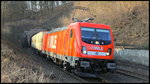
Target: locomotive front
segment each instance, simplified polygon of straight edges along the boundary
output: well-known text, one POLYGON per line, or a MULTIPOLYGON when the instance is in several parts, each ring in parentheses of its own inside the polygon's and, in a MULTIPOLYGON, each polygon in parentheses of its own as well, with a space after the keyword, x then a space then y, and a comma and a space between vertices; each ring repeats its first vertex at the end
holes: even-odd
POLYGON ((80 50, 81 50, 79 58, 78 66, 77 70, 83 72, 101 73, 102 72, 112 72, 114 71, 116 67, 116 63, 114 61, 114 39, 111 28, 109 26, 105 25, 89 23, 80 23, 78 31, 80 34, 80 40, 79 38, 81 44, 79 45, 81 46, 80 50))

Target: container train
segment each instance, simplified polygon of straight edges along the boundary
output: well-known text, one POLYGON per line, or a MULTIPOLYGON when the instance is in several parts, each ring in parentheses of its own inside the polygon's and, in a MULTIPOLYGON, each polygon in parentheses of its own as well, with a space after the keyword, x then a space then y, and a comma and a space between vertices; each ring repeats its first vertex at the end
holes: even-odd
POLYGON ((112 30, 109 25, 91 23, 83 22, 74 22, 76 23, 71 23, 71 24, 65 27, 59 28, 54 29, 50 31, 42 30, 38 30, 26 31, 24 35, 23 44, 24 47, 30 46, 31 47, 39 54, 46 57, 48 59, 50 59, 55 63, 59 65, 65 70, 70 71, 81 76, 85 75, 86 73, 91 74, 116 71, 115 70, 116 68, 116 64, 114 58, 114 37, 112 31, 112 30))

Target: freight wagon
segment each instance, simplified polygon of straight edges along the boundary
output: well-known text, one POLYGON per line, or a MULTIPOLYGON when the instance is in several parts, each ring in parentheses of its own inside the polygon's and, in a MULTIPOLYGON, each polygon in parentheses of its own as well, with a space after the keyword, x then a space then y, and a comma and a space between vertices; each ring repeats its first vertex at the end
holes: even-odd
POLYGON ((114 61, 114 38, 112 32, 112 28, 111 30, 110 26, 102 24, 98 24, 83 22, 75 22, 77 23, 72 23, 69 25, 65 27, 59 28, 49 31, 42 31, 34 33, 33 35, 27 38, 28 40, 29 38, 28 45, 30 46, 40 54, 40 55, 45 56, 46 56, 46 58, 50 59, 55 63, 59 65, 65 70, 73 72, 76 74, 81 75, 86 75, 86 73, 91 74, 96 73, 111 72, 115 70, 116 68, 116 64, 114 61))

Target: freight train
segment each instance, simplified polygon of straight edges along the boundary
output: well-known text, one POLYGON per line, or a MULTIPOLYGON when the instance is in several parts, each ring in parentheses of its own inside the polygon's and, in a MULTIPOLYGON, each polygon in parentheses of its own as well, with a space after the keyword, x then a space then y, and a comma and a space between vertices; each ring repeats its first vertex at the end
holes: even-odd
POLYGON ((65 70, 69 71, 82 76, 86 74, 86 73, 91 74, 116 71, 115 70, 116 68, 116 64, 114 58, 114 37, 112 31, 112 30, 109 25, 91 23, 83 22, 74 22, 76 23, 72 23, 66 27, 56 28, 50 31, 42 30, 38 30, 26 31, 24 35, 23 44, 24 47, 30 46, 31 47, 39 54, 46 57, 48 59, 50 59, 55 63, 59 65, 65 70))

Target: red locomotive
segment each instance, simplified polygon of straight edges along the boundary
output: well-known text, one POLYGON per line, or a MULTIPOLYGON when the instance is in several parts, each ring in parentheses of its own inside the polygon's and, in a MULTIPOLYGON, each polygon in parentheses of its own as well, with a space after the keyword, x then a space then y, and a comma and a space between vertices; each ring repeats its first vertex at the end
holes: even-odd
POLYGON ((36 34, 31 34, 30 36, 26 37, 28 40, 29 45, 41 54, 42 54, 48 58, 52 59, 53 61, 63 67, 63 69, 70 71, 72 71, 77 74, 80 75, 84 75, 84 73, 96 73, 105 72, 114 71, 116 67, 116 63, 114 61, 114 38, 112 33, 112 29, 108 26, 107 25, 90 23, 84 22, 77 22, 69 25, 67 27, 57 28, 53 30, 49 31, 41 31, 33 32, 36 34))
MULTIPOLYGON (((95 77, 97 73, 114 71, 116 68, 116 64, 114 61, 114 38, 112 33, 112 29, 107 25, 101 24, 87 23, 90 21, 94 19, 95 18, 88 18, 83 20, 79 20, 76 18, 72 18, 72 20, 76 21, 75 23, 71 23, 71 24, 65 27, 60 28, 56 28, 53 30, 49 31, 38 29, 32 30, 30 31, 26 31, 24 35, 23 43, 22 43, 24 47, 28 47, 30 46, 39 54, 47 58, 48 59, 50 59, 55 63, 61 66, 65 70, 73 72, 78 75, 80 76, 87 77, 95 77)), ((80 9, 83 11, 91 11, 87 8, 83 7, 78 7, 78 6, 73 9, 80 9)), ((93 16, 96 17, 96 15, 93 16)), ((80 14, 81 15, 82 11, 80 14)))

